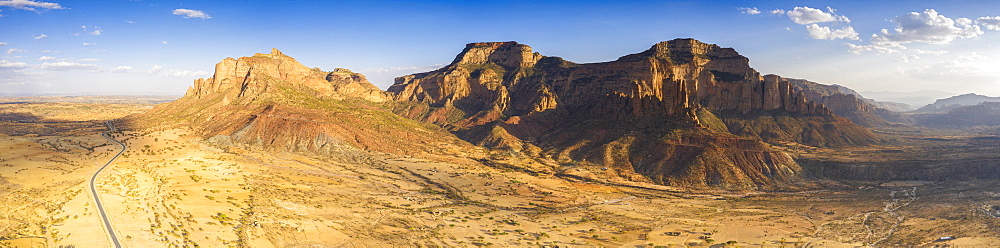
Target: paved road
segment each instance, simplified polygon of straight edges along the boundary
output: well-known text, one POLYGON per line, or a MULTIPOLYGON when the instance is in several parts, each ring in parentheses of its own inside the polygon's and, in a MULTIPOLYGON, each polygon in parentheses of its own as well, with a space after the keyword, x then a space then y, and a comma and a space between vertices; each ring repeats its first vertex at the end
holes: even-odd
POLYGON ((109 133, 117 131, 110 121, 105 122, 110 129, 109 132, 102 133, 102 136, 111 141, 120 145, 122 149, 103 166, 94 173, 90 181, 90 189, 96 203, 97 208, 106 228, 115 247, 120 248, 122 247, 105 212, 101 201, 98 195, 95 185, 98 175, 120 156, 127 148, 124 144, 110 137, 109 133))

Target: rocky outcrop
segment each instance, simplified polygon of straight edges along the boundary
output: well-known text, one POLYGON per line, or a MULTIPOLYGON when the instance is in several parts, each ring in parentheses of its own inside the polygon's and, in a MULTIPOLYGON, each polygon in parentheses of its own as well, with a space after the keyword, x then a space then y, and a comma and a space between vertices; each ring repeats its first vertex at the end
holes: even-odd
POLYGON ((309 68, 288 56, 275 49, 269 54, 256 54, 251 57, 244 57, 237 59, 227 58, 215 65, 215 72, 212 78, 197 79, 184 96, 202 98, 217 93, 227 93, 224 103, 238 99, 251 101, 253 97, 261 96, 283 88, 314 91, 316 96, 322 98, 343 99, 349 97, 361 98, 369 101, 380 102, 388 99, 385 93, 366 80, 364 76, 346 69, 338 68, 330 72, 325 72, 317 68, 309 68))
MULTIPOLYGON (((726 179, 690 179, 695 167, 683 167, 698 160, 705 166, 735 166, 742 172, 749 170, 795 172, 798 166, 761 142, 761 132, 754 131, 758 122, 748 123, 744 121, 776 116, 788 117, 786 121, 797 122, 799 127, 786 129, 776 124, 765 128, 780 130, 784 135, 770 136, 765 140, 796 142, 818 146, 866 145, 878 142, 878 138, 867 130, 837 116, 825 105, 811 100, 804 92, 795 90, 792 83, 778 76, 763 76, 749 66, 749 60, 730 48, 725 48, 691 39, 677 39, 656 44, 646 51, 624 56, 611 62, 579 64, 534 53, 528 46, 514 42, 474 43, 467 45, 451 64, 434 71, 400 77, 388 90, 396 100, 423 103, 396 108, 396 113, 444 126, 470 142, 500 148, 522 150, 526 147, 541 147, 545 155, 564 161, 595 161, 637 172, 665 184, 712 185, 763 185, 769 182, 749 180, 750 176, 736 176, 726 179), (648 140, 642 147, 655 147, 683 152, 666 154, 661 150, 638 149, 622 139, 636 133, 658 138, 648 140), (680 142, 687 139, 706 143, 680 142), (746 128, 737 128, 730 132, 737 123, 746 128), (603 158, 594 158, 595 154, 605 154, 603 158)), ((704 168, 700 171, 729 171, 733 168, 704 168)), ((721 173, 728 175, 759 175, 754 173, 721 173)))
POLYGON ((906 108, 905 104, 878 101, 864 97, 859 93, 846 87, 838 85, 826 85, 801 79, 784 78, 792 83, 794 89, 805 94, 807 98, 822 104, 830 109, 835 115, 846 118, 857 124, 867 127, 878 127, 902 123, 912 123, 911 119, 902 113, 906 108))

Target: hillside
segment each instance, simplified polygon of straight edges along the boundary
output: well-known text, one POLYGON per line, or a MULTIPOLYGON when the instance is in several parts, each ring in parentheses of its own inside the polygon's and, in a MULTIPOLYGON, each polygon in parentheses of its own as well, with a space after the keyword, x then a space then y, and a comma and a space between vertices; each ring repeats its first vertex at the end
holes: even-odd
POLYGON ((370 160, 370 152, 389 153, 405 155, 418 155, 437 150, 443 146, 470 146, 440 128, 401 117, 382 109, 380 103, 388 100, 386 94, 367 81, 363 75, 340 68, 328 73, 317 68, 309 68, 275 49, 269 54, 257 54, 237 59, 227 58, 216 65, 214 77, 198 79, 182 98, 170 103, 159 105, 147 113, 127 118, 128 124, 141 127, 170 127, 187 126, 193 128, 201 137, 222 145, 241 145, 272 151, 291 151, 321 154, 347 161, 360 162, 370 160))

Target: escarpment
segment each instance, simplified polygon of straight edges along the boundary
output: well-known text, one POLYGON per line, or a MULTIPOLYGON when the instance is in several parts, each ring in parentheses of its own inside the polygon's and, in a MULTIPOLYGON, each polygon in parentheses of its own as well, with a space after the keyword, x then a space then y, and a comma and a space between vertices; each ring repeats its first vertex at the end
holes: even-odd
POLYGON ((608 62, 579 64, 556 57, 541 56, 525 45, 514 42, 471 43, 448 65, 435 71, 399 77, 389 89, 395 100, 424 103, 397 108, 396 112, 405 116, 441 125, 474 144, 526 152, 541 150, 536 156, 550 156, 560 162, 584 161, 613 167, 625 172, 637 172, 656 182, 670 185, 751 188, 789 180, 800 168, 789 156, 773 149, 766 142, 794 142, 812 146, 851 146, 878 143, 879 138, 866 129, 837 116, 825 105, 811 100, 788 80, 774 75, 764 76, 749 66, 749 60, 730 48, 725 48, 691 39, 677 39, 656 44, 647 50, 608 62))

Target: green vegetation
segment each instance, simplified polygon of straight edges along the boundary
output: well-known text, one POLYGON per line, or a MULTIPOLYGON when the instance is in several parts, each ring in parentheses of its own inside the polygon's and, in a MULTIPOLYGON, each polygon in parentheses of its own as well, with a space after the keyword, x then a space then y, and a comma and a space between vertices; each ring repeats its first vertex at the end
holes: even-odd
POLYGON ((724 133, 729 134, 728 128, 724 122, 709 110, 705 108, 696 108, 696 114, 701 124, 702 125, 715 132, 724 133))

